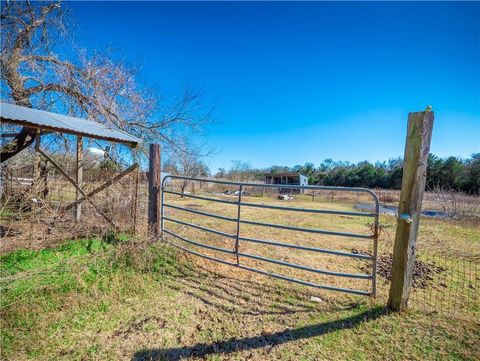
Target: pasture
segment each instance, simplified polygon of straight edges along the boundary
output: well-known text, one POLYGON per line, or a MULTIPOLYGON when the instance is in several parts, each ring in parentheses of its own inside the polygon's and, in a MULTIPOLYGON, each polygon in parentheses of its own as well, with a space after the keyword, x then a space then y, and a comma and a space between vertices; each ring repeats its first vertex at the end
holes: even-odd
MULTIPOLYGON (((68 241, 51 249, 14 251, 2 255, 1 338, 4 359, 28 360, 69 359, 131 359, 135 360, 164 359, 282 359, 287 360, 342 359, 477 359, 480 352, 478 341, 479 326, 478 269, 480 228, 478 224, 425 218, 421 221, 418 252, 421 270, 411 299, 412 309, 405 313, 391 313, 384 307, 388 291, 388 274, 378 274, 377 299, 317 289, 279 280, 189 255, 163 242, 147 242, 142 237, 124 236, 68 241)), ((372 220, 366 217, 349 217, 333 215, 287 214, 274 210, 244 207, 242 217, 258 221, 369 234, 372 220)), ((338 272, 368 273, 368 264, 362 260, 241 242, 241 251, 338 272)), ((243 234, 253 237, 345 251, 368 253, 372 251, 372 241, 281 230, 275 228, 241 225, 243 234)), ((352 211, 358 199, 318 197, 313 201, 308 195, 298 195, 289 201, 279 201, 274 196, 253 194, 244 197, 247 202, 267 202, 274 205, 352 211)), ((310 273, 246 258, 245 264, 306 280, 343 287, 369 288, 368 280, 355 280, 310 273)), ((166 202, 193 209, 234 216, 234 206, 167 194, 166 202)), ((233 247, 232 240, 171 222, 164 226, 189 239, 229 249, 233 247)), ((235 224, 170 208, 165 215, 226 232, 234 232, 235 224)), ((387 260, 392 248, 396 218, 383 214, 380 219, 379 259, 387 260)), ((236 197, 212 190, 196 189, 195 194, 229 200, 236 197)), ((229 259, 230 255, 179 243, 196 251, 229 259)), ((170 236, 165 236, 170 243, 182 242, 170 236)))

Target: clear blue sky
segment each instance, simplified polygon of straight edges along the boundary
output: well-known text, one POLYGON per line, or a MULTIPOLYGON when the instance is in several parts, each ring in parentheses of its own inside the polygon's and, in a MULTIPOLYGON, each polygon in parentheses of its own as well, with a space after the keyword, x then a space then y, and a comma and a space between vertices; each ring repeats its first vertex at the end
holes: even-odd
POLYGON ((364 160, 375 161, 403 155, 407 115, 409 111, 423 110, 430 103, 436 114, 431 151, 440 156, 454 155, 464 157, 480 150, 480 3, 311 3, 252 3, 239 3, 75 2, 70 4, 78 23, 76 38, 83 47, 102 49, 108 46, 119 48, 130 61, 143 63, 142 76, 144 81, 172 94, 186 82, 204 88, 209 103, 214 103, 219 123, 209 131, 209 140, 222 151, 208 160, 213 171, 222 166, 228 168, 233 160, 247 161, 253 166, 261 167, 278 164, 291 166, 308 162, 318 164, 326 158, 356 162, 364 160))

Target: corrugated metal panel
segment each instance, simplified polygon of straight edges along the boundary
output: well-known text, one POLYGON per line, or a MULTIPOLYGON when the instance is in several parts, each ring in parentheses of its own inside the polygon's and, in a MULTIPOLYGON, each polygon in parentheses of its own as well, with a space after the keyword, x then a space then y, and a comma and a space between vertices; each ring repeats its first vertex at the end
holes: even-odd
POLYGON ((88 137, 108 140, 135 145, 141 142, 140 139, 120 130, 112 129, 100 123, 94 121, 68 116, 29 108, 2 102, 0 102, 0 114, 2 121, 29 126, 66 133, 81 135, 88 137))

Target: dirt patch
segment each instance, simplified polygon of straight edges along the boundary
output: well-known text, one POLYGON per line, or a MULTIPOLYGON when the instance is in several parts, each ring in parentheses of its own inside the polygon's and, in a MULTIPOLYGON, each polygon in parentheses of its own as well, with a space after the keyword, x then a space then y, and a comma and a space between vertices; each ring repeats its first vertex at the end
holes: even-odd
MULTIPOLYGON (((413 280, 411 285, 415 288, 424 289, 428 287, 429 283, 433 281, 435 275, 447 270, 442 267, 416 259, 414 263, 413 280)), ((384 278, 390 281, 391 279, 391 272, 393 261, 393 254, 387 254, 385 255, 379 255, 377 263, 377 273, 384 278)), ((361 270, 365 272, 371 272, 371 263, 366 265, 361 266, 361 270)), ((352 253, 370 255, 372 254, 359 251, 356 249, 352 249, 352 253)))

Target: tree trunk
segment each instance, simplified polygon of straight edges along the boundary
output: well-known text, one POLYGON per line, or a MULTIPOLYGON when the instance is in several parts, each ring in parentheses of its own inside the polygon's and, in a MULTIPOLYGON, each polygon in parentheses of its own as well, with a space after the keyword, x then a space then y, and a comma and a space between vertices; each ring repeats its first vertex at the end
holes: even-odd
POLYGON ((31 128, 23 127, 21 131, 16 135, 14 139, 3 147, 0 156, 0 164, 7 160, 11 158, 34 143, 35 140, 36 130, 31 128))

